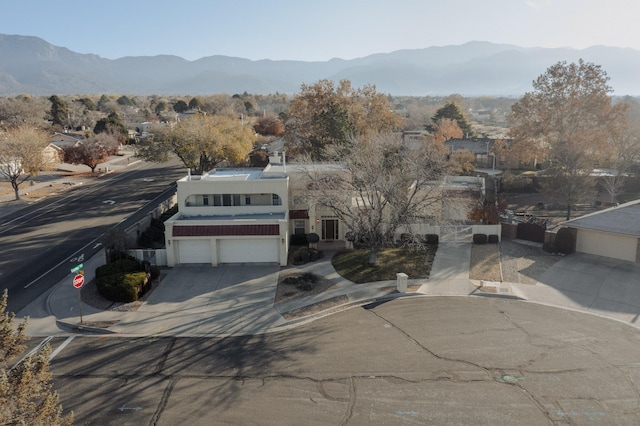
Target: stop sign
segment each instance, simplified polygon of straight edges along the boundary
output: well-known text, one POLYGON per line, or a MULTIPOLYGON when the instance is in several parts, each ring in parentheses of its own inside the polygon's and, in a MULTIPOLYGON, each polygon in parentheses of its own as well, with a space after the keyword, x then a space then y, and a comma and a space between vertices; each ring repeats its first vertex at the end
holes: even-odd
POLYGON ((82 287, 84 283, 84 276, 81 274, 77 274, 73 279, 73 286, 78 289, 82 287))

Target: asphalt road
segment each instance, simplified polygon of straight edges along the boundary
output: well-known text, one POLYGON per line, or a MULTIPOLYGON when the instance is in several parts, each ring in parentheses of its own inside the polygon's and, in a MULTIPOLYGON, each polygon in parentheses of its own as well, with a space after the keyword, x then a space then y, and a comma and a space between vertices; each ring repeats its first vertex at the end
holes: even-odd
POLYGON ((324 424, 389 425, 461 425, 638 424, 640 420, 640 367, 638 363, 639 330, 609 319, 509 299, 474 297, 425 297, 396 300, 366 307, 354 308, 285 332, 257 336, 220 338, 153 338, 83 337, 55 338, 51 343, 55 352, 51 367, 64 410, 74 410, 76 424, 108 425, 243 424, 278 425, 324 424))
POLYGON ((170 195, 170 186, 185 173, 176 160, 169 163, 158 164, 141 162, 117 173, 107 175, 91 183, 68 191, 61 195, 47 199, 0 219, 0 289, 9 289, 8 310, 16 313, 68 275, 71 281, 70 268, 89 258, 99 250, 99 238, 104 232, 128 218, 157 197, 170 195))

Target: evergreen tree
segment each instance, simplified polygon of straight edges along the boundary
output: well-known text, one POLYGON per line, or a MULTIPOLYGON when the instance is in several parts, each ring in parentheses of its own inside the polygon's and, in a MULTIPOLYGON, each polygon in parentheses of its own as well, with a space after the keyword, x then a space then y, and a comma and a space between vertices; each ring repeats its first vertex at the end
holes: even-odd
POLYGON ((63 418, 58 393, 53 390, 49 368, 50 347, 46 345, 34 354, 27 356, 12 367, 11 363, 25 350, 24 342, 28 339, 24 333, 27 324, 26 320, 14 327, 15 314, 6 312, 8 293, 6 289, 0 298, 0 425, 71 425, 73 421, 73 412, 63 418))
POLYGON ((464 114, 456 104, 452 102, 447 102, 444 107, 437 110, 431 120, 432 124, 425 126, 427 130, 434 131, 439 121, 443 119, 448 119, 456 122, 463 133, 463 137, 470 137, 468 138, 477 137, 471 125, 464 114))

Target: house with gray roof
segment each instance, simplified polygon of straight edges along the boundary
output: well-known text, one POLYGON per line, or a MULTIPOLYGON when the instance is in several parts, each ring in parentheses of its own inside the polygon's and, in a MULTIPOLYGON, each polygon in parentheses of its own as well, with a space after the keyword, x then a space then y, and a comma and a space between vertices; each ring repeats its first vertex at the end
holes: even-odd
POLYGON ((635 200, 627 203, 583 216, 564 222, 563 225, 576 230, 576 251, 601 256, 640 263, 640 200, 635 200))

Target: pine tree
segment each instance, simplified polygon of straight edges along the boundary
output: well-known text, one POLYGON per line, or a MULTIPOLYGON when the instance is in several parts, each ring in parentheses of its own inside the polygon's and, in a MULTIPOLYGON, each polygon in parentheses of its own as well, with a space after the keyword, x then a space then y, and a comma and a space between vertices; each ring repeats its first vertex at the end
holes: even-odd
POLYGON ((36 353, 26 356, 15 365, 11 365, 24 350, 27 338, 25 332, 27 320, 14 327, 15 314, 6 312, 8 293, 6 289, 0 299, 0 425, 71 425, 73 421, 73 412, 63 417, 58 393, 53 390, 49 368, 49 359, 51 352, 49 345, 45 345, 36 353))

